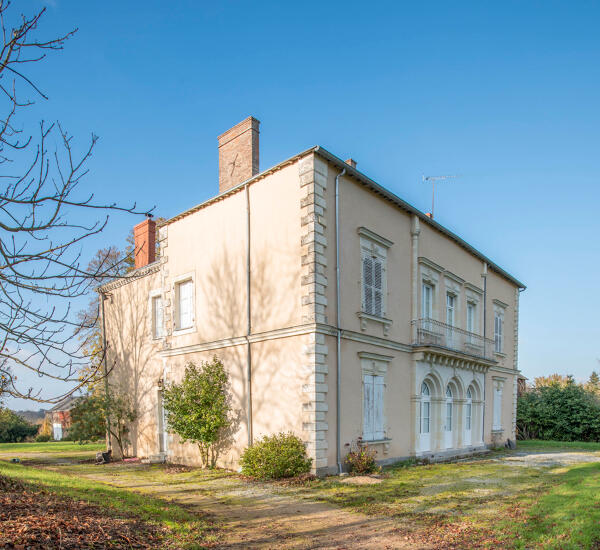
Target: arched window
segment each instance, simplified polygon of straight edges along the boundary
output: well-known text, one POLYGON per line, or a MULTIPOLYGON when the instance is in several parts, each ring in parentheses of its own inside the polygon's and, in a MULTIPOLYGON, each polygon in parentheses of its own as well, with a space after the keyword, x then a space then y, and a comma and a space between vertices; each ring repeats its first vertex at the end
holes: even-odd
POLYGON ((450 386, 447 386, 446 391, 446 421, 445 428, 447 432, 452 432, 453 412, 453 394, 450 386))
POLYGON ((472 391, 470 386, 467 391, 466 397, 467 397, 466 407, 465 430, 471 430, 472 420, 472 391))
POLYGON ((423 434, 430 434, 430 389, 427 383, 423 382, 421 386, 421 413, 420 432, 423 434))

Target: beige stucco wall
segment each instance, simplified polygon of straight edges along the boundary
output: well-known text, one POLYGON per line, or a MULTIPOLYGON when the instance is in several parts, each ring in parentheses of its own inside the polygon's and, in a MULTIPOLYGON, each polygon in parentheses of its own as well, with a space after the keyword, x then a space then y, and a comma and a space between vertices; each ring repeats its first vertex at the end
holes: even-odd
MULTIPOLYGON (((249 187, 251 230, 251 261, 253 430, 255 438, 279 431, 291 431, 303 437, 317 468, 336 468, 336 409, 335 178, 340 169, 312 153, 256 180, 249 187)), ((216 355, 224 361, 231 375, 232 405, 238 421, 230 446, 223 453, 220 465, 233 468, 248 440, 246 402, 247 398, 246 193, 242 188, 162 227, 160 270, 112 290, 114 301, 107 316, 109 334, 126 384, 136 384, 140 413, 131 450, 141 456, 157 453, 157 380, 163 375, 168 383, 179 380, 188 361, 200 362, 216 355), (194 279, 194 328, 179 332, 173 329, 174 284, 186 277, 194 279), (161 291, 165 305, 165 337, 159 341, 150 340, 148 292, 161 291)), ((458 294, 457 327, 466 328, 466 286, 483 289, 483 262, 422 220, 416 242, 411 233, 415 223, 413 215, 366 189, 362 184, 347 176, 340 178, 341 327, 341 448, 362 434, 363 376, 360 353, 387 357, 384 411, 387 443, 377 443, 378 457, 383 460, 414 455, 420 379, 431 366, 421 364, 411 349, 413 309, 420 313, 421 271, 417 268, 417 285, 413 284, 415 241, 417 257, 440 267, 434 317, 445 322, 444 279, 448 273, 463 280, 458 294), (390 241, 386 263, 387 289, 385 323, 365 319, 356 314, 362 309, 360 226, 390 241)), ((513 435, 514 414, 515 318, 518 300, 515 285, 490 269, 487 275, 487 338, 493 338, 494 298, 505 304, 504 353, 495 357, 498 363, 482 365, 476 382, 485 388, 484 419, 485 443, 492 443, 492 386, 499 377, 504 381, 502 414, 503 438, 513 435)), ((173 434, 169 438, 169 459, 180 462, 197 463, 199 455, 190 444, 181 445, 173 434)), ((439 369, 440 380, 450 379, 446 367, 439 369)))

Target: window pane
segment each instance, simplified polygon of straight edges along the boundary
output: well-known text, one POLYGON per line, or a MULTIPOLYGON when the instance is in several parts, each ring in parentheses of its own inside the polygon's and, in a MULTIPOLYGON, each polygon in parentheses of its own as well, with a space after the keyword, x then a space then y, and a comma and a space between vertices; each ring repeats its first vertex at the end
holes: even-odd
POLYGON ((471 430, 471 420, 472 410, 472 406, 469 402, 466 407, 466 428, 467 430, 471 430))
POLYGON ((430 429, 430 402, 421 402, 421 433, 429 433, 430 429))
POLYGON ((452 429, 452 403, 447 403, 446 406, 446 431, 451 431, 452 429))
POLYGON ((363 410, 363 438, 366 440, 372 440, 374 437, 373 414, 373 404, 374 390, 373 375, 365 375, 363 381, 364 381, 363 410))

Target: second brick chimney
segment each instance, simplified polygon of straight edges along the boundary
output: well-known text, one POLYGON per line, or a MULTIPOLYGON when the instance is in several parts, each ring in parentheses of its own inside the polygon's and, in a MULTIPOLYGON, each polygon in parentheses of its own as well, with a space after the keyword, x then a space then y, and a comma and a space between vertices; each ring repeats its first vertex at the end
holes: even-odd
POLYGON ((134 226, 134 242, 135 248, 134 252, 135 262, 135 269, 140 268, 154 262, 156 258, 156 222, 150 218, 149 218, 134 226))
POLYGON ((222 193, 259 173, 259 129, 260 121, 250 116, 218 137, 219 149, 219 193, 222 193))

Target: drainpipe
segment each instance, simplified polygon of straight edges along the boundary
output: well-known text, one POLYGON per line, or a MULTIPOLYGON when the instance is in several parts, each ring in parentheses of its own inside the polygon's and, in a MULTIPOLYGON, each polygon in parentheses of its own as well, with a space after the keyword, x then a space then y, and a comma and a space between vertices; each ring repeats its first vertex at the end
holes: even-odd
MULTIPOLYGON (((107 408, 109 405, 109 387, 108 380, 107 357, 107 341, 106 334, 105 311, 105 305, 104 303, 107 297, 103 290, 99 290, 100 305, 102 318, 102 334, 103 356, 104 381, 106 402, 107 408)), ((112 450, 110 417, 107 413, 106 417, 107 433, 108 434, 107 441, 107 451, 112 450)))
MULTIPOLYGON (((482 274, 483 282, 483 331, 484 351, 484 355, 486 355, 485 351, 486 347, 486 343, 487 311, 487 262, 484 262, 482 274)), ((485 446, 485 420, 486 398, 486 376, 484 373, 483 384, 483 390, 482 423, 482 441, 485 446)))
POLYGON ((336 457, 338 473, 342 473, 341 452, 341 379, 341 317, 340 294, 340 242, 339 219, 339 180, 346 172, 345 168, 336 176, 335 185, 335 224, 336 246, 336 457))
POLYGON ((248 446, 252 446, 253 440, 252 401, 252 365, 250 335, 252 331, 251 318, 251 256, 250 239, 251 235, 250 214, 250 206, 249 187, 247 183, 245 186, 246 208, 246 231, 247 235, 246 252, 246 276, 247 306, 247 332, 246 336, 247 348, 247 364, 246 368, 247 388, 247 400, 248 446))

